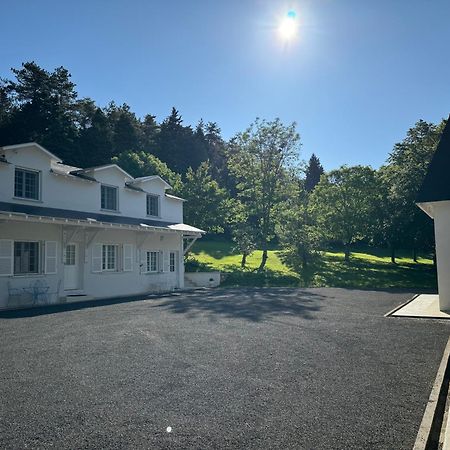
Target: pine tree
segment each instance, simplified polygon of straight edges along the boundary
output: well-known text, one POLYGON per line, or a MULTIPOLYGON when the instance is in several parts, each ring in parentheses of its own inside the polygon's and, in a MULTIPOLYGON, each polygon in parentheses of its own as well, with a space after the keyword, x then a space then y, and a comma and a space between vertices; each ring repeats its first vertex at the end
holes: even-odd
POLYGON ((322 166, 318 157, 313 153, 309 161, 308 166, 306 171, 305 184, 305 188, 307 192, 312 192, 317 184, 319 183, 321 175, 325 172, 322 166))

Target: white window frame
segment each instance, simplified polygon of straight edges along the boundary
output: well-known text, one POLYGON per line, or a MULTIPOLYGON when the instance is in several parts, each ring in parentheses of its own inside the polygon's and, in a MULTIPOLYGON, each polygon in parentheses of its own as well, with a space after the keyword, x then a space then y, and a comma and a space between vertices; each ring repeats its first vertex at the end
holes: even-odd
POLYGON ((176 253, 175 251, 171 251, 170 253, 169 251, 169 272, 174 273, 176 272, 177 263, 176 258, 176 253), (172 258, 173 260, 173 265, 172 262, 172 258))
POLYGON ((119 259, 119 245, 117 244, 102 244, 102 272, 117 272, 119 271, 119 267, 118 263, 119 259), (114 248, 114 258, 111 258, 111 255, 108 250, 110 247, 114 248), (108 267, 111 259, 113 259, 114 264, 113 268, 108 267))
POLYGON ((105 211, 109 211, 118 212, 119 210, 119 190, 117 186, 110 185, 102 183, 100 189, 101 193, 100 198, 101 196, 100 202, 101 210, 105 211), (104 207, 103 206, 103 196, 104 188, 109 189, 114 189, 115 193, 115 203, 116 209, 112 209, 104 207))
POLYGON ((41 257, 42 259, 42 246, 40 241, 30 240, 14 240, 12 248, 13 254, 12 253, 13 263, 13 275, 21 277, 22 276, 35 276, 41 274, 42 264, 41 257), (36 271, 30 272, 16 272, 16 244, 18 244, 29 243, 37 244, 37 250, 36 263, 37 267, 36 271))
POLYGON ((160 217, 160 196, 155 194, 147 194, 146 201, 146 210, 147 216, 152 217, 160 217), (157 210, 157 214, 151 214, 149 206, 149 198, 156 199, 157 210))
POLYGON ((145 265, 146 273, 159 273, 160 261, 160 253, 159 251, 151 250, 147 250, 145 253, 145 265), (156 266, 155 270, 152 270, 151 265, 152 263, 151 259, 151 255, 155 255, 156 258, 155 263, 156 261, 156 266))
POLYGON ((14 198, 20 199, 22 200, 33 201, 37 202, 41 201, 41 179, 42 179, 41 175, 41 171, 27 168, 19 166, 16 166, 14 172, 14 198), (33 197, 27 197, 25 194, 25 180, 22 176, 22 182, 23 184, 22 189, 23 195, 17 195, 16 190, 16 175, 17 171, 21 171, 23 173, 27 173, 25 172, 32 173, 37 175, 37 198, 33 197))

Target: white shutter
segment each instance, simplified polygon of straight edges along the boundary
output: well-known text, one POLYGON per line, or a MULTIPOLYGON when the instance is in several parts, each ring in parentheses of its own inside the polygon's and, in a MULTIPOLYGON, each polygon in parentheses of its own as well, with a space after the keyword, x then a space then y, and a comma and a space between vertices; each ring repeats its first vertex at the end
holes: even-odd
POLYGON ((94 244, 92 247, 92 272, 96 273, 98 272, 102 272, 102 244, 94 244))
POLYGON ((164 259, 163 262, 163 272, 169 272, 170 270, 170 262, 169 258, 170 252, 166 250, 166 251, 163 252, 164 259))
POLYGON ((0 239, 0 276, 5 276, 13 274, 13 240, 6 240, 0 239))
POLYGON ((57 241, 45 241, 45 274, 57 274, 57 241))
POLYGON ((133 271, 133 245, 129 244, 124 244, 123 247, 123 270, 126 271, 133 271))
POLYGON ((158 256, 158 272, 160 272, 160 273, 164 271, 164 259, 163 252, 164 251, 160 250, 158 256))
POLYGON ((144 250, 139 250, 140 268, 140 273, 142 274, 147 273, 146 258, 146 251, 144 250))

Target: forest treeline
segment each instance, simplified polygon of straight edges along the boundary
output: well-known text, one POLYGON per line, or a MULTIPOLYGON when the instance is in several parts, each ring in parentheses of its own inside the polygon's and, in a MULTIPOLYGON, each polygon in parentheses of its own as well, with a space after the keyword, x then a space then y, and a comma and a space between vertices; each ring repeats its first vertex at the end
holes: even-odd
POLYGON ((414 200, 446 122, 435 124, 420 120, 407 132, 402 142, 394 144, 385 164, 376 171, 368 166, 344 166, 328 172, 324 171, 317 156, 313 155, 307 163, 300 160, 300 137, 294 124, 285 125, 279 120, 267 121, 258 119, 246 129, 227 141, 223 138, 218 123, 201 121, 194 127, 185 124, 175 107, 161 123, 150 113, 140 119, 127 104, 118 105, 113 102, 101 107, 92 99, 79 97, 68 70, 62 67, 47 71, 34 62, 28 62, 0 79, 0 146, 35 141, 60 157, 67 164, 84 168, 114 162, 134 176, 159 174, 173 186, 173 192, 186 198, 185 221, 211 233, 223 233, 234 241, 242 256, 242 266, 246 264, 246 258, 256 247, 263 250, 260 270, 265 266, 268 248, 274 243, 281 245, 292 266, 300 270, 329 245, 343 246, 348 260, 353 246, 359 243, 390 248, 394 264, 396 248, 410 248, 415 259, 419 250, 433 251, 434 241, 432 221, 415 206, 414 200))

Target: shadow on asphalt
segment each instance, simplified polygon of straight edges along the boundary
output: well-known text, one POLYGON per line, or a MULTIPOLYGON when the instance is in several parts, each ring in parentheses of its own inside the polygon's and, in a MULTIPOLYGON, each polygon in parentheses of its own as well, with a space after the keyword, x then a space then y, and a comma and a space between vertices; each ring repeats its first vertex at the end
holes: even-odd
POLYGON ((150 307, 162 309, 175 314, 184 314, 188 317, 194 317, 200 314, 216 315, 221 317, 245 319, 253 322, 257 322, 277 316, 295 316, 307 319, 314 319, 313 313, 320 310, 320 300, 325 299, 323 295, 307 290, 288 288, 251 288, 246 289, 223 289, 211 291, 190 293, 184 294, 182 298, 170 297, 150 307))
POLYGON ((0 311, 0 318, 10 319, 13 318, 21 318, 55 314, 57 313, 73 311, 119 304, 151 299, 161 299, 167 296, 174 295, 172 294, 155 294, 153 295, 113 298, 107 299, 91 300, 87 301, 40 306, 36 306, 20 309, 4 311, 0 311))
POLYGON ((155 304, 150 304, 150 308, 158 308, 176 314, 184 314, 189 318, 202 314, 208 314, 231 318, 239 318, 254 322, 278 316, 296 316, 308 319, 314 319, 313 313, 320 310, 319 302, 326 297, 309 290, 289 288, 238 288, 234 289, 201 290, 169 294, 151 295, 87 301, 76 303, 52 305, 0 312, 0 318, 7 319, 33 317, 126 303, 153 300, 155 304))

